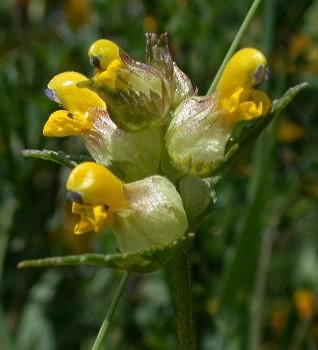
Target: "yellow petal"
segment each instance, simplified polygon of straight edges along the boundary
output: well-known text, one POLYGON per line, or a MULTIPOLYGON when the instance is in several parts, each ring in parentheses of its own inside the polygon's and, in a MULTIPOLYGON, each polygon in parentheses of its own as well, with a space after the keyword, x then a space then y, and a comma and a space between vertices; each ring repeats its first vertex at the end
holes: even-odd
POLYGON ((258 90, 251 90, 250 97, 249 95, 248 101, 244 102, 240 104, 236 118, 237 121, 242 120, 249 120, 264 116, 268 113, 271 107, 271 102, 266 93, 262 91, 258 90))
POLYGON ((122 68, 122 62, 118 59, 116 59, 111 62, 106 70, 96 74, 94 78, 96 82, 100 85, 106 85, 114 89, 116 88, 116 76, 118 69, 122 68))
POLYGON ((106 205, 113 211, 125 207, 126 203, 124 192, 123 184, 111 171, 99 164, 92 162, 83 162, 73 169, 66 184, 67 190, 78 193, 85 204, 94 205, 106 205))
POLYGON ((223 99, 221 102, 221 108, 228 112, 226 117, 228 122, 232 123, 244 120, 249 120, 257 118, 266 115, 269 111, 271 106, 271 102, 267 95, 263 92, 259 90, 255 90, 251 89, 245 90, 241 87, 236 89, 232 95, 227 99, 223 99))
POLYGON ((243 90, 252 88, 256 82, 259 83, 265 78, 265 74, 267 61, 263 53, 256 49, 252 48, 244 48, 235 53, 226 66, 216 89, 220 94, 220 99, 227 98, 233 94, 234 90, 238 87, 243 87, 243 90))
POLYGON ((48 85, 49 93, 52 94, 54 99, 64 107, 64 108, 72 113, 79 113, 84 114, 91 108, 95 108, 106 109, 106 105, 104 101, 94 92, 87 88, 81 87, 78 86, 78 83, 88 81, 88 79, 83 75, 79 73, 70 71, 71 72, 64 72, 57 75, 50 81, 48 85))
POLYGON ((234 113, 238 108, 240 103, 241 96, 244 88, 240 87, 236 89, 233 94, 228 97, 230 98, 223 99, 221 102, 222 109, 230 113, 234 113))
POLYGON ((261 103, 262 103, 262 114, 260 115, 267 115, 271 107, 271 102, 269 98, 265 92, 258 90, 252 90, 249 99, 254 102, 258 105, 261 103))
POLYGON ((78 235, 81 234, 90 232, 94 231, 94 226, 91 221, 84 219, 80 219, 80 220, 74 227, 74 233, 78 235))
POLYGON ((83 115, 79 114, 73 114, 65 110, 59 110, 51 114, 43 129, 43 135, 49 137, 62 137, 74 135, 78 135, 88 131, 92 128, 92 124, 88 121, 86 119, 83 115))
POLYGON ((245 120, 249 120, 254 119, 261 116, 263 111, 263 105, 261 101, 259 104, 250 101, 246 101, 248 102, 241 103, 237 112, 236 118, 235 116, 236 121, 245 120))
POLYGON ((72 205, 72 212, 80 216, 80 222, 75 226, 74 231, 75 234, 80 234, 92 231, 100 232, 106 224, 107 219, 108 217, 107 213, 107 209, 103 205, 94 206, 76 203, 74 202, 72 205))
POLYGON ((116 59, 120 60, 119 52, 119 48, 116 44, 109 40, 105 39, 99 39, 93 43, 89 49, 88 54, 90 58, 91 63, 95 66, 94 67, 100 70, 106 70, 111 62, 116 59))

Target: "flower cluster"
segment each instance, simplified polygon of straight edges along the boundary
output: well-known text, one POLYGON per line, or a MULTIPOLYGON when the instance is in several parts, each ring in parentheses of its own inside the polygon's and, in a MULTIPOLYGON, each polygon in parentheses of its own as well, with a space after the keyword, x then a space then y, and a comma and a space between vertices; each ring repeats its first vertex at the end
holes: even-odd
POLYGON ((72 71, 59 74, 50 81, 46 93, 48 97, 63 107, 50 116, 43 130, 44 136, 57 137, 77 135, 82 138, 94 161, 81 163, 73 169, 67 182, 67 198, 73 202, 71 210, 81 218, 75 229, 76 234, 92 231, 99 232, 106 226, 111 227, 116 237, 119 248, 122 252, 135 252, 164 246, 183 237, 189 229, 188 221, 194 219, 177 190, 180 179, 187 177, 186 186, 198 196, 205 183, 202 179, 211 176, 226 154, 226 146, 237 123, 267 115, 271 104, 266 94, 256 88, 267 76, 266 58, 260 51, 250 48, 240 50, 229 61, 214 93, 210 96, 198 96, 189 78, 177 67, 170 53, 166 34, 159 36, 147 33, 146 63, 136 61, 114 43, 103 38, 93 43, 88 52, 90 61, 94 68, 94 75, 90 78, 72 71))

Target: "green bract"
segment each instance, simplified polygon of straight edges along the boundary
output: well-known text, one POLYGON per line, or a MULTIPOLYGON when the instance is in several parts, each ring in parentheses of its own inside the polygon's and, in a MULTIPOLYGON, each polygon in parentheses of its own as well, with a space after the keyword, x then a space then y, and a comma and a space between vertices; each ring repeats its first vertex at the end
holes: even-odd
POLYGON ((65 256, 22 261, 19 265, 20 268, 35 267, 51 267, 74 266, 79 266, 86 265, 130 271, 141 272, 151 272, 156 270, 162 266, 171 256, 177 248, 181 247, 194 237, 194 234, 186 234, 179 239, 161 247, 157 247, 154 249, 147 249, 130 253, 98 254, 89 254, 65 256))
POLYGON ((94 128, 83 136, 87 148, 94 160, 99 163, 111 168, 122 180, 128 182, 144 178, 158 172, 163 145, 162 136, 162 132, 160 128, 150 128, 134 133, 129 133, 121 129, 113 122, 108 113, 100 110, 95 112, 95 117, 93 121, 94 128))
POLYGON ((183 174, 187 174, 206 177, 210 175, 218 161, 223 158, 226 144, 231 135, 232 128, 224 124, 224 112, 216 108, 217 106, 215 97, 209 96, 204 97, 194 96, 184 101, 175 111, 165 137, 167 150, 175 167, 180 170, 183 174))
POLYGON ((120 250, 124 252, 135 251, 145 249, 152 249, 159 248, 181 238, 186 232, 188 224, 181 198, 172 183, 164 177, 160 176, 152 176, 139 181, 124 185, 124 193, 128 203, 128 207, 117 211, 113 216, 113 223, 112 227, 117 240, 120 250))

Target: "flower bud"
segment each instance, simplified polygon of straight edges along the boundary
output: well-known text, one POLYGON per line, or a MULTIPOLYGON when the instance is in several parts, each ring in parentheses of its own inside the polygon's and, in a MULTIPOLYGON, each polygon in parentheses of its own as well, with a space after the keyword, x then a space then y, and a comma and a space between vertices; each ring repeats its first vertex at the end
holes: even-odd
POLYGON ((172 183, 164 177, 158 176, 152 176, 136 182, 124 184, 106 168, 96 163, 87 162, 79 165, 72 171, 67 182, 67 198, 73 202, 73 212, 80 215, 80 221, 75 228, 75 233, 79 234, 93 230, 98 233, 106 224, 111 227, 116 237, 121 252, 128 252, 160 248, 180 238, 186 233, 187 221, 181 198, 172 183))

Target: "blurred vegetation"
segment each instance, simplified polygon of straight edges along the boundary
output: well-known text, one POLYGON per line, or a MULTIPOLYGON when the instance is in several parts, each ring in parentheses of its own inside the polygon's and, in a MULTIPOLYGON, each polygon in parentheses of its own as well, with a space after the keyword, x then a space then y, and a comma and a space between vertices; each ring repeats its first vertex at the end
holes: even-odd
MULTIPOLYGON (((177 63, 192 79, 201 94, 205 93, 250 4, 248 0, 183 0, 131 1, 83 0, 9 0, 0 2, 0 292, 0 350, 90 349, 120 277, 120 273, 103 269, 73 268, 42 270, 18 270, 16 266, 21 259, 103 250, 103 246, 113 244, 109 235, 74 237, 72 231, 75 220, 63 198, 66 170, 49 162, 22 158, 21 150, 27 148, 62 150, 71 154, 85 152, 77 138, 45 139, 42 135, 43 124, 55 107, 42 93, 47 83, 55 74, 67 70, 90 72, 87 50, 91 42, 100 37, 110 38, 137 59, 143 59, 145 31, 168 32, 172 51, 177 63)), ((279 97, 289 86, 305 80, 312 86, 298 96, 275 124, 260 139, 252 152, 228 171, 216 186, 218 201, 210 217, 202 225, 196 238, 193 254, 194 293, 200 349, 252 349, 259 338, 264 350, 289 349, 318 349, 318 234, 318 124, 317 120, 318 56, 318 1, 264 0, 242 44, 262 48, 268 55, 272 73, 267 87, 271 98, 279 97)), ((134 274, 115 317, 106 349, 176 349, 172 277, 163 268, 160 272, 144 275, 134 274)))

